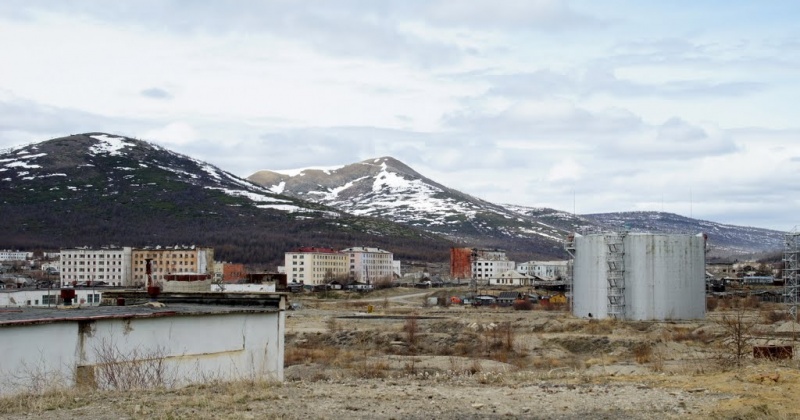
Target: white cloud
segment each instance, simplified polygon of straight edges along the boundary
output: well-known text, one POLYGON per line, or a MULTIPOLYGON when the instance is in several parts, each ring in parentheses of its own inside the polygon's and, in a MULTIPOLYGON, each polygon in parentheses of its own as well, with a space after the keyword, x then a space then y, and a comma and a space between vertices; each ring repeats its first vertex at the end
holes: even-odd
POLYGON ((788 2, 762 8, 694 2, 678 6, 634 1, 611 2, 541 0, 364 2, 356 0, 250 2, 240 7, 225 7, 214 1, 144 0, 135 2, 10 0, 0 3, 0 148, 80 132, 101 131, 149 139, 245 176, 257 170, 339 165, 385 155, 394 156, 440 183, 492 201, 572 209, 574 197, 581 213, 650 208, 688 214, 690 189, 694 195, 693 215, 728 222, 783 228, 799 213, 800 204, 784 198, 798 192, 794 182, 800 173, 795 99, 800 95, 800 43, 794 18, 800 13, 800 3, 788 2))

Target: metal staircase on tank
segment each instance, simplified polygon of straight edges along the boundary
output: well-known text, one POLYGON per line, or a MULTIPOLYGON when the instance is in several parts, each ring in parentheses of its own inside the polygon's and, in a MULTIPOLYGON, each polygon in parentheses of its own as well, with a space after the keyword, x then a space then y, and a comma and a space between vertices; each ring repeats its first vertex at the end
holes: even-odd
POLYGON ((564 248, 570 256, 567 265, 567 269, 565 287, 565 295, 568 299, 570 313, 573 313, 574 305, 573 287, 574 281, 574 264, 576 247, 575 249, 575 234, 571 233, 567 238, 564 244, 564 248))
POLYGON ((798 292, 800 289, 800 256, 800 234, 796 228, 785 235, 785 248, 783 260, 784 266, 783 274, 784 284, 784 301, 793 320, 797 320, 798 298, 798 292))
POLYGON ((625 319, 625 289, 624 240, 625 234, 620 232, 610 233, 605 235, 605 240, 607 248, 606 261, 607 259, 608 307, 608 316, 617 319, 625 319))

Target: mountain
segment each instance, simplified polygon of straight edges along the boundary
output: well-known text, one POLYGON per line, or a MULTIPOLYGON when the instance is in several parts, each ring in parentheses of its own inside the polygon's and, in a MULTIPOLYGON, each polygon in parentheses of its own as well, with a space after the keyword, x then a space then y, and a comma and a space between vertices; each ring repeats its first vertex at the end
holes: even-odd
POLYGON ((691 233, 702 232, 708 234, 710 247, 718 254, 726 254, 761 253, 783 249, 785 232, 759 228, 729 225, 690 218, 671 213, 657 212, 620 212, 618 213, 588 214, 582 216, 601 227, 612 229, 623 229, 633 231, 669 233, 691 233))
POLYGON ((596 214, 579 216, 553 209, 491 203, 447 187, 423 176, 405 164, 391 157, 381 157, 335 168, 302 170, 283 172, 264 170, 247 177, 270 191, 327 205, 352 214, 365 215, 391 220, 441 235, 466 246, 498 247, 508 250, 512 257, 521 261, 536 258, 565 257, 561 241, 571 232, 588 232, 622 228, 659 233, 690 233, 705 232, 709 234, 710 242, 720 254, 760 253, 780 248, 782 244, 782 233, 771 230, 726 225, 692 219, 668 213, 642 212, 596 214))
POLYGON ((250 263, 260 262, 274 264, 281 261, 286 250, 300 246, 346 247, 355 245, 376 246, 394 251, 400 259, 446 260, 451 243, 435 235, 381 219, 350 215, 323 205, 275 193, 204 162, 179 154, 145 141, 99 133, 85 133, 0 151, 0 247, 35 249, 116 244, 133 246, 187 244, 214 246, 218 259, 250 263))
POLYGON ((331 169, 309 169, 287 173, 264 170, 251 175, 248 179, 274 192, 330 206, 351 214, 370 216, 394 221, 441 235, 462 245, 503 248, 522 258, 566 256, 560 241, 576 226, 588 223, 566 213, 548 209, 524 213, 514 206, 501 206, 447 187, 421 175, 405 164, 391 157, 382 157, 331 169))

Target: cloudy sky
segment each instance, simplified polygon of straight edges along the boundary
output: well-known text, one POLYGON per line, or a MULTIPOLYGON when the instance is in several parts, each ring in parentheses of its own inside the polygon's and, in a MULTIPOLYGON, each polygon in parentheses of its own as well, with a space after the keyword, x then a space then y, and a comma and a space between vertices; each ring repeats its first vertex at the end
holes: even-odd
POLYGON ((5 0, 0 3, 0 149, 86 131, 101 131, 147 139, 245 177, 260 169, 332 166, 391 155, 436 181, 493 202, 548 207, 583 213, 643 210, 665 211, 719 222, 788 230, 800 223, 800 110, 800 1, 649 1, 467 0, 455 1, 289 0, 229 2, 190 0, 5 0))

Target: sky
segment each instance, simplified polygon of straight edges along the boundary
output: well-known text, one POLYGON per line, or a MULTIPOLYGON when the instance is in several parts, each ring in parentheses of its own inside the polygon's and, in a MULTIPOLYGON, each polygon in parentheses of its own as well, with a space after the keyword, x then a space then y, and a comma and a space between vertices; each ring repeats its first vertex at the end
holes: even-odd
POLYGON ((390 155, 440 183, 491 202, 560 209, 581 214, 626 211, 664 211, 717 222, 789 231, 800 224, 800 71, 800 1, 681 0, 673 1, 445 0, 291 0, 222 2, 201 0, 4 0, 0 5, 0 149, 82 132, 103 132, 140 138, 205 161, 244 178, 261 169, 279 170, 342 165, 390 155))

